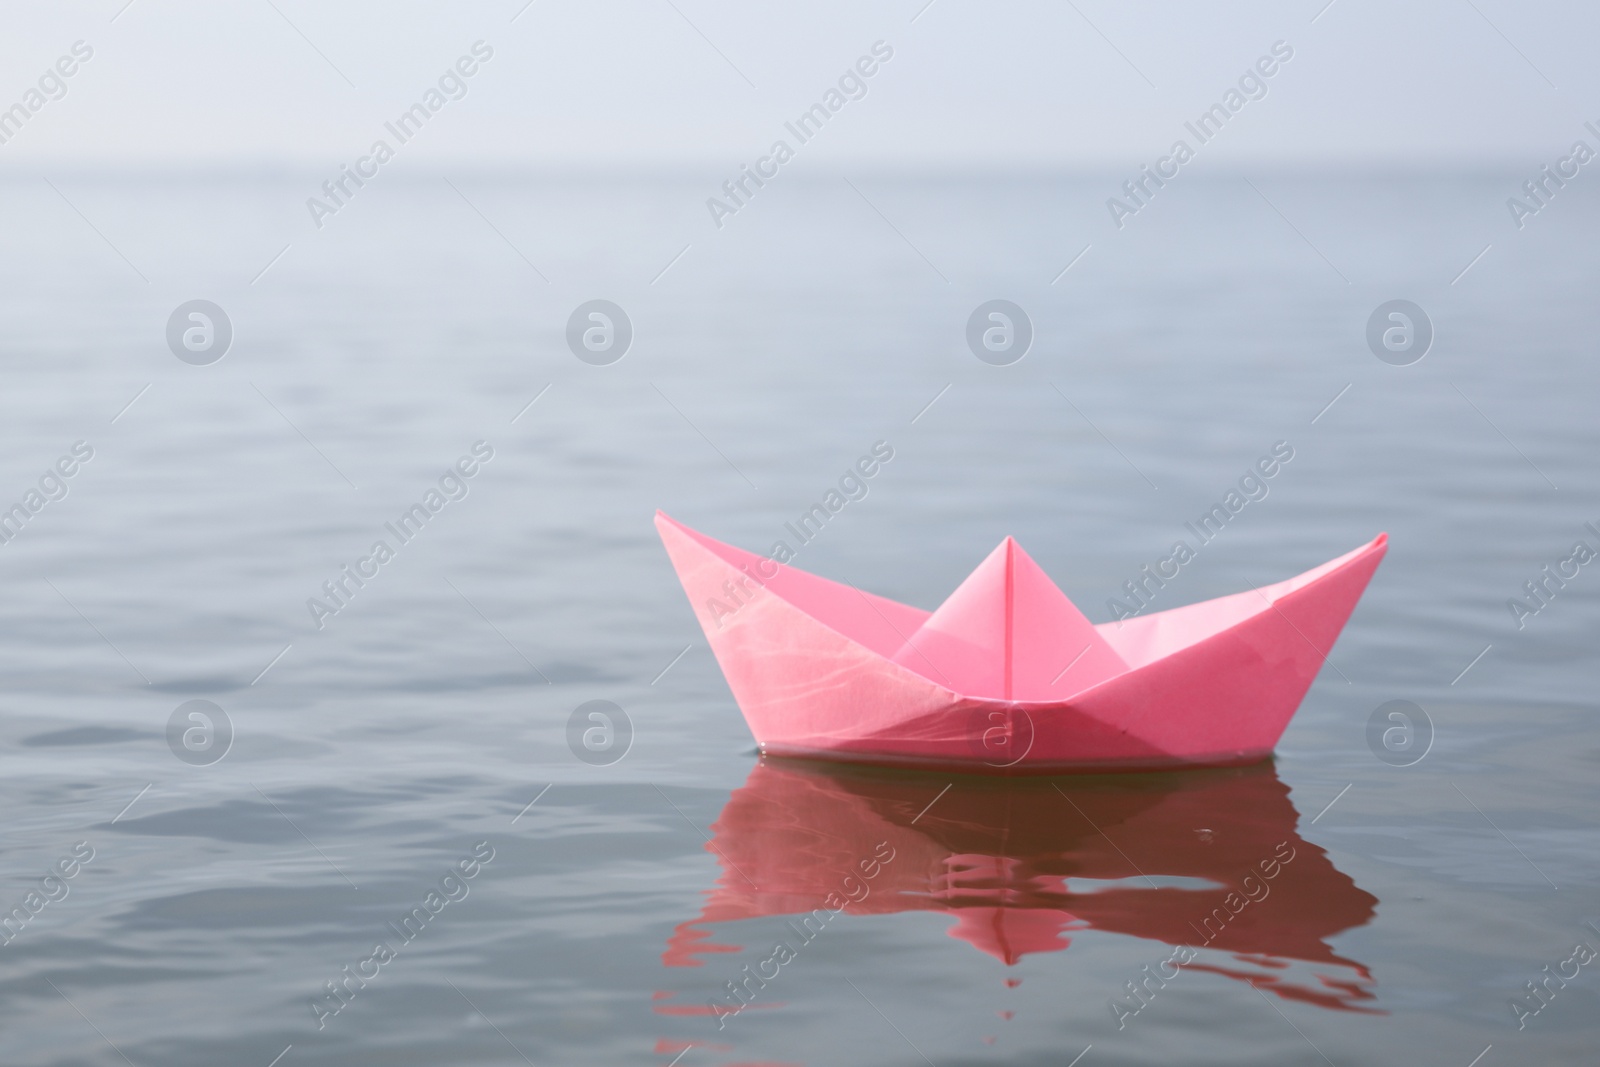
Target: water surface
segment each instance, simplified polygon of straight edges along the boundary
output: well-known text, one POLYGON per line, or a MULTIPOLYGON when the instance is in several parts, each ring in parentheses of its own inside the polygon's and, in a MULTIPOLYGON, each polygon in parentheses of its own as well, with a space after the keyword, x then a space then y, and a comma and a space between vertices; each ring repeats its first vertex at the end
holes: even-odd
POLYGON ((1118 232, 1103 215, 1113 176, 923 181, 851 175, 893 228, 841 179, 788 174, 720 232, 705 221, 703 182, 448 175, 395 175, 318 231, 303 216, 315 179, 51 176, 100 236, 35 175, 11 172, 0 284, 7 389, 0 393, 0 499, 19 499, 79 440, 94 454, 0 554, 5 908, 20 906, 58 862, 93 852, 0 950, 5 1062, 24 1065, 399 1064, 1069 1064, 1092 1064, 1443 1062, 1574 1062, 1593 1047, 1596 978, 1586 967, 1519 1029, 1510 1002, 1582 940, 1600 947, 1592 651, 1600 606, 1585 568, 1519 628, 1507 606, 1597 522, 1594 199, 1578 187, 1521 233, 1503 218, 1511 177, 1251 175, 1282 217, 1240 178, 1194 173, 1118 232), (760 761, 650 525, 656 507, 720 539, 762 551, 880 440, 895 456, 794 563, 928 609, 1011 533, 1092 618, 1280 441, 1294 458, 1151 605, 1173 607, 1290 576, 1389 531, 1390 553, 1269 765, 1224 771, 1003 782, 760 761), (480 440, 494 452, 454 499, 319 628, 307 605, 480 440), (1022 304, 1037 328, 1032 351, 1013 367, 980 364, 962 339, 968 313, 995 296, 1022 304), (178 362, 163 338, 172 308, 198 296, 223 305, 237 333, 226 359, 204 368, 178 362), (1422 362, 1394 368, 1366 349, 1367 315, 1395 297, 1423 304, 1438 334, 1422 362), (566 316, 595 297, 626 308, 636 339, 620 363, 590 367, 566 350, 566 316), (623 706, 635 732, 625 759, 590 767, 567 748, 568 715, 595 698, 623 706), (236 734, 223 760, 193 767, 168 749, 167 720, 192 698, 223 706, 236 734), (1425 708, 1434 736, 1420 763, 1393 767, 1367 746, 1368 719, 1391 699, 1425 708), (764 966, 782 940, 794 955, 732 1016, 726 984, 764 966), (376 970, 329 1002, 327 983, 376 970))

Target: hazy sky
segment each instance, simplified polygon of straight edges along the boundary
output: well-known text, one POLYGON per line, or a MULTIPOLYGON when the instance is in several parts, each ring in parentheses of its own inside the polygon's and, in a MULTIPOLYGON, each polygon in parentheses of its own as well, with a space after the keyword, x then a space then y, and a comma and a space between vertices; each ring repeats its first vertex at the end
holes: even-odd
POLYGON ((3 165, 273 163, 327 167, 353 161, 480 39, 494 51, 406 151, 410 159, 543 167, 725 165, 753 161, 880 39, 894 51, 806 151, 813 166, 1123 167, 1153 161, 1279 40, 1294 51, 1206 151, 1219 164, 1340 162, 1415 165, 1484 161, 1533 170, 1583 136, 1583 120, 1600 120, 1600 83, 1591 54, 1600 21, 1595 5, 1477 0, 1242 2, 1219 4, 940 0, 824 0, 784 5, 695 0, 503 0, 480 3, 132 0, 40 4, 11 1, 0 41, 0 108, 18 102, 81 39, 94 53, 0 150, 3 165))

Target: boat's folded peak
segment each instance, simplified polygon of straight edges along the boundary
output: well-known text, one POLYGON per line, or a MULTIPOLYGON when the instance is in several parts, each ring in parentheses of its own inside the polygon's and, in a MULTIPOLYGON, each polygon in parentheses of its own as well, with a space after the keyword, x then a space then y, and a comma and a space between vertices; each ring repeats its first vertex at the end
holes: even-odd
POLYGON ((1276 609, 1276 603, 1386 546, 1387 534, 1297 576, 1247 591, 1111 623, 1093 625, 1015 540, 1008 535, 934 611, 928 612, 790 567, 781 559, 748 552, 699 533, 658 511, 655 520, 680 532, 743 573, 765 592, 772 593, 836 632, 932 684, 967 698, 1032 704, 1062 702, 1276 609))

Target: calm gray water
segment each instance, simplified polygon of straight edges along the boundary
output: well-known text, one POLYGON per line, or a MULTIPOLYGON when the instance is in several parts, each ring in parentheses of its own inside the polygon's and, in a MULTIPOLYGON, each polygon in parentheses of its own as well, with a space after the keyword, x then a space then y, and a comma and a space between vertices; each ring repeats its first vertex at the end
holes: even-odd
POLYGON ((78 441, 93 452, 1 551, 3 909, 24 908, 0 951, 0 1060, 13 1065, 590 1064, 1285 1064, 1582 1062, 1593 1053, 1600 964, 1568 963, 1578 942, 1600 948, 1600 736, 1592 684, 1600 579, 1585 566, 1520 626, 1507 604, 1599 523, 1596 196, 1577 184, 1519 232, 1503 206, 1519 175, 1187 175, 1118 232, 1103 208, 1122 176, 924 181, 869 174, 775 182, 720 232, 707 221, 705 180, 387 174, 318 231, 303 206, 320 179, 12 173, 0 249, 0 501, 20 501, 78 441), (1158 610, 1285 578, 1389 531, 1390 553, 1270 764, 1253 770, 1010 783, 761 763, 650 525, 656 508, 726 541, 761 551, 879 440, 895 457, 794 563, 930 609, 1008 533, 1093 617, 1280 440, 1295 457, 1156 600, 1158 610), (477 443, 493 457, 319 629, 307 606, 477 443), (1037 334, 1022 362, 990 367, 966 349, 966 317, 992 297, 1021 304, 1037 334), (1392 367, 1367 349, 1367 316, 1391 298, 1416 301, 1437 333, 1421 362, 1392 367), (597 297, 625 308, 635 337, 621 362, 591 367, 566 349, 568 314, 597 297), (236 336, 221 362, 192 367, 167 350, 168 315, 197 297, 224 307, 236 336), (622 760, 590 766, 568 748, 568 716, 590 699, 625 708, 634 736, 622 760), (235 736, 223 759, 192 765, 168 747, 168 720, 190 699, 224 708, 235 736), (1406 756, 1368 745, 1368 720, 1393 699, 1423 708, 1433 737, 1406 756), (889 849, 863 899, 807 938, 794 925, 882 843, 889 849), (1208 945, 1196 925, 1283 848, 1294 856, 1208 945), (780 940, 793 952, 746 1010, 726 1015, 727 983, 766 966, 780 940), (420 907, 429 920, 408 941, 393 926, 420 907))

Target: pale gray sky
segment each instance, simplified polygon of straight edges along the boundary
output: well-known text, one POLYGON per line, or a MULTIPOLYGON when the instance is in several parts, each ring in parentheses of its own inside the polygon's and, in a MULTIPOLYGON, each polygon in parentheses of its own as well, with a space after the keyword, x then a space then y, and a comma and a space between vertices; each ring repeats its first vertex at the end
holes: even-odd
POLYGON ((470 3, 285 0, 105 0, 43 4, 11 1, 0 40, 0 108, 18 102, 78 39, 94 54, 0 151, 0 165, 130 164, 142 167, 272 163, 323 168, 353 161, 477 39, 495 53, 407 150, 408 160, 546 167, 735 165, 753 160, 879 39, 894 53, 806 151, 809 166, 1012 168, 1125 166, 1154 161, 1277 40, 1295 52, 1207 151, 1215 165, 1350 163, 1405 166, 1482 163, 1533 169, 1579 137, 1600 83, 1591 54, 1600 20, 1594 5, 1477 0, 1238 2, 1223 4, 937 0, 824 0, 786 5, 707 0, 547 0, 470 3))

